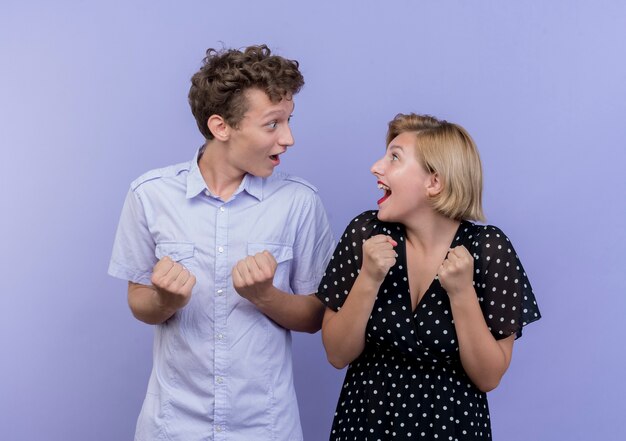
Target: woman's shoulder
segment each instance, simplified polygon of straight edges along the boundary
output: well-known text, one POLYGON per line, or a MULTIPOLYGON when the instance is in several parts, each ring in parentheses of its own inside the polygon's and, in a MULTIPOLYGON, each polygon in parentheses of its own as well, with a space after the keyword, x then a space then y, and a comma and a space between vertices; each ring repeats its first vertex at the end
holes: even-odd
POLYGON ((377 216, 378 212, 377 210, 366 210, 355 216, 352 219, 347 226, 364 226, 372 224, 378 220, 377 216))
POLYGON ((367 210, 354 217, 347 226, 344 233, 343 237, 358 236, 364 238, 368 238, 377 234, 383 234, 394 235, 397 230, 401 230, 401 227, 397 224, 385 222, 378 219, 378 210, 367 210))
POLYGON ((494 225, 484 224, 478 224, 468 221, 464 221, 463 224, 465 236, 473 241, 475 245, 484 245, 492 243, 499 245, 510 243, 508 236, 498 227, 494 225))
POLYGON ((516 251, 511 241, 502 229, 494 225, 481 225, 468 222, 465 231, 465 237, 464 244, 476 257, 481 256, 488 261, 493 259, 497 262, 503 261, 508 262, 518 258, 516 251))
POLYGON ((344 236, 360 235, 365 236, 369 235, 375 227, 378 220, 377 216, 378 212, 377 210, 367 210, 355 216, 348 224, 345 229, 344 236))

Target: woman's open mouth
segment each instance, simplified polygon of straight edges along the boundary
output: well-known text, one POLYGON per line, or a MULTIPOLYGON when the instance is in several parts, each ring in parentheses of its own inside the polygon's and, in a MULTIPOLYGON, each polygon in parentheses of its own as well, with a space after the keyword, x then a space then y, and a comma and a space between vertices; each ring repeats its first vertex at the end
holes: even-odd
POLYGON ((384 195, 377 202, 378 205, 382 204, 382 203, 388 199, 391 194, 391 191, 389 187, 384 184, 380 181, 378 181, 378 188, 384 190, 384 195))

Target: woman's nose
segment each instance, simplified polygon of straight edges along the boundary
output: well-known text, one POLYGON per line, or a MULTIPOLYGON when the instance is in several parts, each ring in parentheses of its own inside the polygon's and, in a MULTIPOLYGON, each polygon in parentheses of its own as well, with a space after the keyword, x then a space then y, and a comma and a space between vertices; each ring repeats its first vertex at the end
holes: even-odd
POLYGON ((379 159, 371 166, 370 171, 373 174, 377 176, 382 174, 383 170, 382 169, 381 163, 382 159, 379 159))

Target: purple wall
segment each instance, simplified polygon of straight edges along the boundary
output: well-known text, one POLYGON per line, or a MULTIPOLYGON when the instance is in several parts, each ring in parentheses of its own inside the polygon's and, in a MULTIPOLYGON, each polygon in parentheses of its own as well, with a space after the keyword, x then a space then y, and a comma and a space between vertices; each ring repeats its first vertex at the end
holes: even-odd
MULTIPOLYGON (((371 163, 383 152, 386 123, 399 111, 430 113, 464 125, 477 140, 485 167, 485 207, 489 221, 501 227, 513 240, 532 281, 544 316, 517 342, 512 366, 498 389, 490 394, 494 436, 497 440, 623 440, 626 409, 626 353, 622 330, 626 312, 626 182, 624 166, 626 159, 626 4, 622 0, 589 2, 565 0, 547 2, 449 1, 436 2, 400 1, 295 2, 272 0, 261 2, 226 1, 217 9, 208 1, 23 2, 4 0, 0 8, 0 182, 1 226, 0 417, 2 440, 131 440, 150 369, 152 329, 134 320, 126 306, 125 283, 105 275, 115 229, 128 183, 147 169, 187 160, 202 141, 186 103, 189 80, 208 46, 242 46, 264 41, 283 55, 299 59, 307 84, 298 97, 293 125, 296 143, 280 167, 318 184, 337 237, 352 215, 374 206, 380 193, 368 171, 371 163)), ((344 372, 336 371, 326 362, 319 334, 295 336, 296 377, 306 441, 326 440, 344 372)))

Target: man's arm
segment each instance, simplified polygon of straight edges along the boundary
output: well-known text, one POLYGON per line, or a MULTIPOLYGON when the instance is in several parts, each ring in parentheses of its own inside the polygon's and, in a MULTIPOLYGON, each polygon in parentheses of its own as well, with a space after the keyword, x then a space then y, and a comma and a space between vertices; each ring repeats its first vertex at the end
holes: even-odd
POLYGON ((265 295, 251 300, 259 310, 281 326, 287 329, 300 332, 315 333, 321 329, 322 321, 324 313, 324 306, 317 298, 314 294, 304 295, 295 295, 284 292, 274 287, 265 295))
POLYGON ((129 282, 128 289, 128 303, 133 314, 138 320, 150 324, 160 324, 167 320, 179 309, 185 306, 190 301, 192 289, 196 281, 195 276, 188 271, 185 267, 166 256, 161 259, 154 267, 150 286, 129 282))
POLYGON ((277 288, 272 284, 277 265, 275 258, 267 251, 252 256, 248 256, 237 263, 232 271, 233 284, 236 291, 243 297, 250 301, 262 312, 282 327, 296 331, 314 333, 320 330, 324 312, 324 306, 313 294, 305 295, 295 295, 289 294, 277 288))

